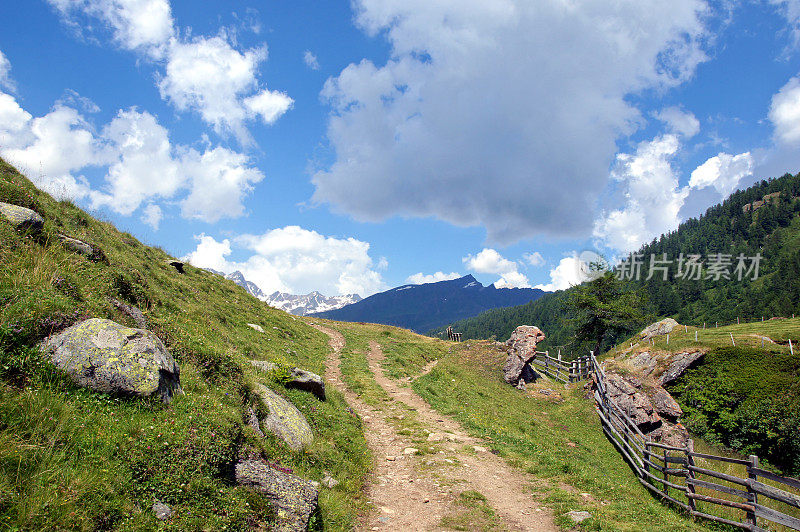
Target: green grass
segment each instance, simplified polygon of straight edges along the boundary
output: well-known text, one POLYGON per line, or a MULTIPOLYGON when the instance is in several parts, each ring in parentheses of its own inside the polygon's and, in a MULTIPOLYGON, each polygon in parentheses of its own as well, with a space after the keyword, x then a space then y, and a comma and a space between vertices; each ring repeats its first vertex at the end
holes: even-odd
POLYGON ((258 455, 309 480, 320 480, 326 470, 341 483, 334 489, 322 488, 316 529, 349 530, 365 507, 362 492, 369 465, 361 421, 349 411, 340 393, 330 390, 324 403, 307 393, 283 388, 278 377, 256 371, 247 361, 252 358, 294 365, 323 374, 328 338, 296 318, 266 306, 227 279, 188 265, 183 276, 166 262, 170 255, 87 215, 69 202, 57 201, 37 189, 11 167, 0 160, 0 200, 34 209, 46 219, 43 237, 35 239, 19 234, 4 220, 0 220, 0 528, 101 530, 194 529, 236 530, 270 522, 272 512, 263 497, 238 487, 231 480, 233 466, 240 457, 258 455), (134 327, 133 320, 111 304, 113 298, 141 308, 151 329, 158 335, 181 366, 181 382, 187 395, 177 396, 169 407, 151 400, 117 397, 81 389, 59 376, 39 354, 36 345, 48 335, 87 317, 103 317, 134 327), (259 439, 243 421, 245 410, 256 402, 252 391, 257 381, 268 385, 294 403, 307 417, 316 437, 313 445, 297 454, 273 437, 259 439), (109 262, 92 262, 61 247, 56 233, 63 233, 101 247, 109 262), (156 497, 172 507, 176 514, 166 524, 156 521, 150 509, 156 497), (246 323, 261 324, 264 334, 251 329, 246 323))
POLYGON ((497 532, 505 530, 500 520, 487 501, 486 497, 474 490, 466 490, 459 494, 452 505, 449 513, 441 519, 440 526, 453 530, 475 532, 497 532))

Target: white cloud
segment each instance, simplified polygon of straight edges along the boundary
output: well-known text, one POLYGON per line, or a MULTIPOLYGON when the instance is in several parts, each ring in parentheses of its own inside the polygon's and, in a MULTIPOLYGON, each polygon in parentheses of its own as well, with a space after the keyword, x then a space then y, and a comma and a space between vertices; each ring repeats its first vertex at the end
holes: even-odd
POLYGON ((332 107, 327 135, 336 155, 335 163, 313 175, 314 201, 328 204, 361 220, 382 220, 395 215, 438 218, 460 226, 484 225, 492 242, 509 243, 538 234, 577 235, 590 226, 595 199, 604 186, 618 137, 633 130, 641 115, 626 97, 647 89, 674 86, 689 78, 705 56, 697 43, 705 36, 701 19, 707 7, 703 0, 591 2, 500 0, 489 2, 432 2, 425 0, 356 0, 357 22, 370 34, 387 36, 392 49, 391 58, 383 67, 366 60, 352 64, 327 82, 322 93, 332 107))
POLYGON ((550 282, 546 284, 539 284, 534 287, 547 291, 551 291, 562 290, 581 283, 585 280, 581 272, 581 261, 578 255, 573 252, 570 256, 562 258, 557 266, 550 271, 550 282))
POLYGON ((700 123, 693 113, 681 109, 675 106, 665 108, 654 114, 655 118, 665 123, 670 129, 674 133, 680 134, 687 138, 695 136, 700 130, 700 123))
POLYGON ((679 187, 678 178, 671 164, 672 159, 681 147, 678 137, 673 134, 666 134, 653 140, 640 143, 635 154, 619 154, 612 173, 614 179, 624 184, 625 190, 624 194, 626 202, 624 207, 602 215, 595 223, 594 235, 613 248, 623 251, 631 251, 662 233, 676 228, 680 220, 679 213, 689 192, 688 188, 679 187))
POLYGON ((161 208, 155 204, 150 204, 144 208, 142 212, 141 221, 155 230, 158 230, 161 221, 163 217, 163 213, 161 208))
POLYGON ((527 253, 522 256, 531 266, 538 267, 544 265, 546 261, 542 255, 538 252, 530 252, 532 253, 527 253))
POLYGON ((794 36, 795 44, 800 43, 800 0, 769 0, 770 4, 777 6, 792 27, 794 36))
POLYGON ((733 192, 742 179, 753 175, 753 159, 749 151, 735 156, 725 153, 720 153, 716 156, 712 157, 693 171, 688 186, 698 189, 713 186, 724 199, 733 192))
MULTIPOLYGON (((133 214, 144 203, 150 203, 140 217, 145 222, 157 229, 163 214, 155 200, 179 199, 184 217, 200 219, 212 223, 226 217, 233 218, 244 215, 243 199, 265 175, 251 165, 249 156, 221 147, 210 148, 203 152, 170 143, 168 133, 151 114, 133 109, 119 111, 116 117, 97 134, 92 125, 75 109, 59 103, 46 115, 35 118, 23 109, 11 95, 0 92, 0 155, 20 169, 39 187, 56 196, 78 200, 89 197, 93 207, 106 207, 126 216, 133 214), (93 189, 86 177, 78 173, 92 167, 106 169, 102 183, 93 189)), ((81 101, 76 94, 73 101, 81 101)))
POLYGON ((530 287, 529 282, 526 276, 517 271, 519 266, 516 262, 504 258, 500 253, 493 249, 485 247, 482 251, 475 255, 469 255, 462 258, 462 262, 466 265, 467 269, 477 273, 496 274, 502 277, 494 283, 497 288, 530 287))
POLYGON ((800 78, 795 77, 783 86, 778 93, 773 96, 768 116, 775 128, 775 139, 779 144, 790 145, 797 145, 800 140, 800 78))
POLYGON ((15 84, 10 74, 11 68, 10 62, 1 50, 0 53, 0 87, 13 91, 15 88, 15 84))
POLYGON ((260 118, 266 124, 271 124, 292 107, 293 100, 283 92, 266 90, 258 80, 259 66, 267 57, 266 45, 240 52, 230 43, 236 39, 223 29, 215 37, 200 36, 189 40, 190 31, 180 32, 175 28, 168 0, 47 0, 60 12, 67 23, 78 29, 91 26, 90 21, 79 19, 79 15, 98 19, 112 31, 115 43, 125 49, 142 53, 157 64, 164 66, 164 73, 157 76, 161 97, 172 104, 180 111, 196 111, 204 122, 213 126, 218 134, 232 133, 241 142, 248 145, 252 140, 244 123, 260 118))
POLYGON ((446 273, 438 271, 433 274, 426 275, 421 272, 411 275, 405 280, 405 284, 413 284, 418 285, 456 279, 462 277, 459 273, 456 272, 446 273))
POLYGON ((242 262, 230 261, 226 258, 231 254, 231 241, 227 239, 220 242, 207 235, 197 236, 198 247, 185 258, 196 266, 212 268, 227 273, 239 269, 249 281, 255 282, 264 292, 282 291, 299 294, 317 290, 327 295, 357 293, 365 297, 387 288, 369 253, 370 244, 353 238, 341 239, 327 236, 295 226, 288 226, 257 235, 243 235, 234 239, 236 245, 252 254, 242 262))
POLYGON ((189 150, 182 160, 182 169, 192 181, 190 194, 181 201, 182 215, 187 218, 196 218, 212 224, 224 217, 237 218, 244 214, 243 198, 253 190, 253 185, 264 179, 263 172, 249 165, 249 157, 222 147, 217 147, 201 154, 194 150, 189 150))
POLYGON ((75 19, 76 15, 82 12, 105 21, 112 31, 114 41, 123 48, 130 50, 140 50, 157 59, 163 55, 165 45, 175 32, 171 12, 171 8, 168 0, 48 0, 62 15, 69 24, 76 28, 80 28, 81 22, 75 19))
POLYGON ((306 66, 313 70, 319 70, 320 66, 318 59, 315 54, 310 51, 311 50, 306 50, 303 55, 303 59, 306 66))

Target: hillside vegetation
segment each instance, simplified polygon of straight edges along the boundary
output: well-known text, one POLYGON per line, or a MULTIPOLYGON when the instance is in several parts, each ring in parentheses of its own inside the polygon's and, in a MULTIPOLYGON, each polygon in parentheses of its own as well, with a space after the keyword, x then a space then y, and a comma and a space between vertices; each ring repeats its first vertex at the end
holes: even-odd
POLYGON ((45 219, 44 233, 38 238, 25 237, 0 218, 0 529, 146 530, 158 528, 220 530, 249 529, 272 521, 272 510, 265 498, 232 482, 232 465, 242 457, 259 456, 280 468, 310 480, 321 480, 325 471, 341 481, 335 489, 321 488, 319 514, 311 518, 315 529, 349 530, 363 505, 361 492, 370 462, 359 419, 350 414, 341 395, 332 389, 325 402, 308 393, 283 387, 283 374, 256 372, 247 359, 264 359, 323 373, 328 338, 299 320, 261 303, 232 282, 187 264, 183 275, 165 261, 170 258, 164 251, 143 245, 130 235, 94 219, 67 201, 57 201, 37 189, 10 166, 0 160, 0 200, 33 209, 45 219), (183 391, 169 406, 155 400, 108 395, 77 387, 45 363, 36 345, 49 335, 87 317, 102 317, 133 327, 132 319, 111 302, 112 298, 141 308, 149 325, 180 364, 183 391), (259 438, 244 422, 245 409, 256 404, 253 391, 257 383, 266 384, 294 403, 310 422, 316 440, 302 452, 292 452, 276 437, 259 438), (55 235, 60 232, 100 247, 108 261, 93 262, 65 248, 55 235), (150 511, 155 498, 165 503, 175 512, 166 526, 150 511), (265 332, 258 332, 246 324, 259 324, 265 332))
MULTIPOLYGON (((716 322, 729 323, 739 318, 743 321, 754 321, 763 317, 800 315, 800 184, 800 175, 787 174, 779 178, 762 181, 744 190, 735 192, 721 204, 709 208, 705 214, 682 223, 677 230, 661 236, 637 251, 642 257, 642 275, 640 279, 623 279, 628 290, 641 291, 649 302, 644 312, 651 320, 658 316, 672 316, 681 323, 699 325, 716 322), (730 279, 720 278, 683 279, 677 277, 679 257, 699 254, 704 261, 718 253, 731 255, 730 279), (760 254, 759 277, 755 280, 745 275, 741 281, 733 274, 739 254, 750 257, 760 254), (668 281, 664 281, 659 270, 647 281, 651 254, 660 260, 664 255, 673 262, 669 266, 668 281)), ((453 327, 467 338, 490 338, 506 339, 519 323, 529 323, 538 325, 548 336, 545 346, 566 346, 567 350, 580 348, 573 343, 573 333, 570 323, 571 311, 564 303, 574 289, 566 289, 517 307, 487 311, 478 316, 453 323, 453 327)), ((607 349, 622 339, 609 337, 603 347, 607 349)), ((440 336, 445 328, 433 329, 429 334, 440 336)))

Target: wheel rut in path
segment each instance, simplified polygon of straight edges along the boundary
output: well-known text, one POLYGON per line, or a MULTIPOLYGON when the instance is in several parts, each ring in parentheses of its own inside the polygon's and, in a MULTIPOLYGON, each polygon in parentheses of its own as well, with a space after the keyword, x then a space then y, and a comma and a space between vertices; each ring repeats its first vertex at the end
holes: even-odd
POLYGON ((417 394, 385 376, 380 366, 383 354, 378 343, 371 342, 367 360, 376 382, 387 392, 396 407, 398 402, 415 411, 417 421, 432 434, 431 440, 446 453, 422 456, 405 455, 403 451, 413 444, 395 429, 387 418, 398 413, 390 407, 376 408, 367 404, 346 387, 342 379, 339 354, 346 341, 338 331, 315 324, 310 324, 330 337, 331 350, 326 361, 326 381, 343 393, 347 402, 363 421, 367 443, 375 458, 375 469, 366 490, 368 499, 376 509, 359 524, 359 530, 384 530, 401 531, 446 530, 439 525, 441 518, 447 514, 456 495, 465 490, 474 490, 484 495, 501 520, 505 531, 557 531, 550 511, 538 504, 528 487, 533 479, 512 468, 499 457, 487 451, 483 441, 469 436, 457 422, 436 412, 417 394), (422 468, 421 460, 425 460, 426 470, 422 468))

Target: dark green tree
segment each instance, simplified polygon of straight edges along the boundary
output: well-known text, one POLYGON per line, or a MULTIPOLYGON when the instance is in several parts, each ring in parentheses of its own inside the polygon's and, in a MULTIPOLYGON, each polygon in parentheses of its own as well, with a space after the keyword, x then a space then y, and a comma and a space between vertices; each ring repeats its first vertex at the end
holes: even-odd
POLYGON ((601 349, 614 343, 617 339, 638 329, 647 319, 645 312, 646 304, 645 297, 641 292, 625 290, 625 284, 612 272, 608 272, 602 276, 575 288, 567 299, 566 306, 573 318, 569 320, 573 327, 576 344, 584 346, 591 346, 598 355, 601 349))

